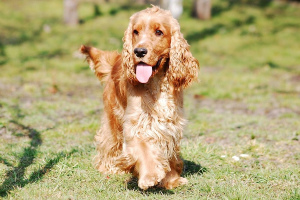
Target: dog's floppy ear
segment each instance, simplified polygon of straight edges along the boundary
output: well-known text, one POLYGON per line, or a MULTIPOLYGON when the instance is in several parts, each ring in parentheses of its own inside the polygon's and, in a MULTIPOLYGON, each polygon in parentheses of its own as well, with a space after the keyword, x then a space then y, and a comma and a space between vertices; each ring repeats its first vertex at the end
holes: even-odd
POLYGON ((136 81, 135 71, 134 64, 132 56, 133 51, 132 40, 133 29, 132 26, 133 26, 132 21, 136 14, 134 14, 134 15, 130 17, 130 22, 124 34, 123 40, 124 44, 123 43, 122 58, 122 68, 123 68, 128 80, 132 81, 136 81))
POLYGON ((176 19, 172 19, 172 33, 171 40, 170 57, 169 68, 167 72, 167 76, 169 81, 173 83, 173 84, 176 89, 185 88, 190 85, 190 83, 197 79, 198 73, 199 64, 197 60, 192 55, 189 49, 189 46, 187 42, 183 37, 182 33, 180 32, 180 28, 179 24, 176 19))

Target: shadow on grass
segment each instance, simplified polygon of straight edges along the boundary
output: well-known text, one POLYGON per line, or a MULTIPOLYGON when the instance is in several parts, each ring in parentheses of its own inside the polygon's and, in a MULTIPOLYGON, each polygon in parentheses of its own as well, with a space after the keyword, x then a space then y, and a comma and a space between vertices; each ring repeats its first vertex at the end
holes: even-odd
MULTIPOLYGON (((158 186, 152 187, 150 188, 145 191, 144 191, 138 187, 138 180, 136 177, 132 177, 129 181, 126 182, 126 188, 130 190, 134 190, 139 191, 144 194, 146 195, 155 194, 159 194, 170 195, 175 194, 174 191, 163 188, 157 187, 158 186)), ((184 161, 184 171, 182 174, 183 177, 186 177, 191 175, 196 174, 200 175, 207 171, 207 168, 204 167, 194 162, 186 160, 182 160, 184 161)))
MULTIPOLYGON (((221 23, 212 24, 210 27, 205 28, 200 31, 188 32, 190 33, 186 36, 186 40, 191 44, 200 40, 202 40, 208 37, 211 37, 220 33, 229 32, 236 30, 236 29, 245 25, 249 25, 254 23, 257 19, 257 17, 253 15, 248 15, 250 16, 247 16, 243 19, 237 18, 230 20, 225 20, 221 23)), ((218 5, 218 4, 212 6, 211 10, 212 16, 213 17, 220 15, 224 12, 226 12, 232 9, 236 6, 237 7, 242 5, 247 6, 253 6, 258 7, 261 9, 265 9, 265 7, 269 6, 272 1, 270 0, 229 0, 227 3, 218 5)))
POLYGON ((234 7, 232 6, 239 6, 243 5, 261 7, 259 8, 263 9, 268 6, 269 6, 272 1, 273 0, 229 0, 225 5, 223 4, 216 4, 212 5, 211 12, 212 16, 214 17, 219 15, 223 13, 224 12, 228 11, 234 7))
POLYGON ((218 23, 204 29, 200 31, 194 32, 191 33, 186 36, 187 41, 190 43, 192 43, 200 40, 201 39, 202 40, 208 37, 211 37, 223 31, 232 31, 235 29, 244 25, 248 25, 254 23, 256 19, 255 16, 250 15, 243 20, 237 19, 231 20, 228 24, 222 23, 218 23))
MULTIPOLYGON (((142 5, 131 3, 132 4, 127 3, 119 5, 119 4, 116 6, 114 6, 108 11, 108 15, 113 16, 114 16, 123 11, 130 12, 137 12, 141 10, 146 8, 148 6, 146 5, 140 4, 142 5)), ((88 21, 90 21, 102 16, 106 14, 101 11, 101 5, 98 3, 93 3, 93 10, 94 10, 93 14, 85 18, 80 19, 80 24, 83 24, 87 22, 88 21)))
POLYGON ((184 170, 183 175, 184 177, 195 174, 200 175, 201 175, 205 172, 207 172, 207 168, 204 167, 199 164, 196 163, 191 161, 186 160, 182 160, 184 161, 184 170))
POLYGON ((252 6, 256 6, 261 8, 265 8, 265 7, 269 6, 272 1, 273 0, 231 0, 227 1, 229 2, 229 7, 236 5, 240 5, 243 4, 252 6))
POLYGON ((87 23, 85 22, 90 21, 96 19, 98 17, 102 16, 103 14, 99 6, 99 4, 95 3, 93 3, 93 14, 85 18, 83 18, 79 19, 79 23, 82 24, 87 23))
POLYGON ((5 47, 1 42, 0 40, 0 66, 6 63, 7 62, 7 58, 5 50, 5 47))
POLYGON ((120 12, 123 11, 129 12, 127 11, 136 12, 137 12, 146 8, 150 6, 146 4, 144 5, 145 4, 126 3, 125 4, 118 6, 120 7, 115 7, 110 10, 109 14, 111 15, 115 15, 120 12))
POLYGON ((29 133, 28 134, 29 138, 31 139, 29 147, 24 148, 21 157, 20 157, 18 166, 15 167, 5 159, 0 157, 0 161, 4 164, 9 167, 14 167, 7 171, 5 176, 6 178, 0 187, 0 197, 6 197, 10 192, 16 188, 24 187, 26 185, 34 182, 39 180, 56 164, 63 158, 68 157, 78 151, 75 149, 69 152, 62 152, 58 153, 55 157, 49 160, 44 167, 40 169, 33 172, 28 179, 25 179, 25 172, 26 168, 32 165, 37 153, 37 149, 42 143, 40 132, 28 126, 21 124, 14 120, 9 121, 19 127, 17 128, 29 133))

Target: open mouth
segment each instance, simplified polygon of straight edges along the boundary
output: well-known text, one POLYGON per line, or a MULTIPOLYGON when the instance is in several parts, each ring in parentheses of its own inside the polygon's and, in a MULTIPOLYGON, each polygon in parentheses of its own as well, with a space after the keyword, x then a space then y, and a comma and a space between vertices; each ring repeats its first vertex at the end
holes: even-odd
POLYGON ((137 80, 141 83, 147 83, 152 75, 153 72, 157 70, 160 65, 162 58, 160 58, 156 64, 157 65, 153 66, 147 64, 143 62, 138 63, 136 67, 136 76, 137 80))

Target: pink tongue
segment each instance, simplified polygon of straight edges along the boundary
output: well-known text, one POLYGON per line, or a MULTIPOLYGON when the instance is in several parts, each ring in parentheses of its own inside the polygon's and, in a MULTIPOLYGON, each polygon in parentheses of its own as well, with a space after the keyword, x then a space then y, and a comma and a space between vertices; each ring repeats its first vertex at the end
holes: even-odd
POLYGON ((136 70, 136 76, 139 82, 142 83, 147 83, 152 74, 152 66, 146 65, 148 64, 141 63, 137 65, 136 70))

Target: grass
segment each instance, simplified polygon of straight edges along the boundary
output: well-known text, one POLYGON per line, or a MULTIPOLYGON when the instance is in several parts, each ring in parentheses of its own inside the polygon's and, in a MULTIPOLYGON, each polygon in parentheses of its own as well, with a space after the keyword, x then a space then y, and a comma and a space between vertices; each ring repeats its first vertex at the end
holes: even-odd
POLYGON ((201 62, 200 80, 185 92, 185 101, 186 115, 189 120, 182 143, 182 156, 185 161, 185 171, 183 175, 189 180, 189 184, 172 190, 164 190, 153 188, 145 192, 138 189, 136 180, 125 183, 131 175, 115 176, 106 176, 99 173, 94 169, 91 162, 95 152, 93 137, 100 125, 100 117, 103 108, 101 97, 103 88, 89 69, 87 64, 78 56, 77 51, 81 44, 93 45, 101 49, 121 51, 123 34, 131 14, 141 9, 144 6, 120 6, 116 4, 100 4, 100 11, 95 17, 93 3, 81 3, 79 8, 82 23, 76 27, 67 27, 62 24, 62 2, 57 0, 49 1, 39 1, 29 0, 11 1, 5 0, 0 2, 0 163, 0 198, 7 199, 199 199, 300 199, 300 141, 300 65, 299 48, 300 38, 299 5, 274 2, 267 5, 213 1, 213 15, 210 21, 199 21, 190 17, 191 1, 185 1, 185 11, 180 20, 182 32, 190 44, 193 55, 201 62), (240 158, 235 160, 233 156, 240 158))

